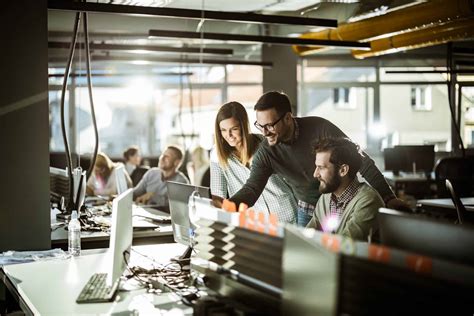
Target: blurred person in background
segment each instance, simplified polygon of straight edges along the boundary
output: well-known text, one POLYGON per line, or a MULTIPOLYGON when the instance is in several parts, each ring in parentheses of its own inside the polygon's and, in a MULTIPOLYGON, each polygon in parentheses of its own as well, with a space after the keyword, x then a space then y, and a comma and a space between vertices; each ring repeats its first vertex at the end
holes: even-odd
MULTIPOLYGON (((111 196, 117 194, 117 189, 116 182, 115 171, 118 166, 123 165, 122 163, 114 163, 104 152, 98 152, 93 171, 87 182, 86 193, 88 195, 98 195, 111 196)), ((132 182, 130 178, 125 171, 124 174, 127 183, 127 187, 132 187, 132 182)))

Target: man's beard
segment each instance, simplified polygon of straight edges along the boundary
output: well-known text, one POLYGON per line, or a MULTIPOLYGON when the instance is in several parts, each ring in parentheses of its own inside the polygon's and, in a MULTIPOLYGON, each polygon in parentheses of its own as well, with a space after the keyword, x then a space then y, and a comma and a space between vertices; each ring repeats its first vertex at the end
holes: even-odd
POLYGON ((341 179, 342 179, 340 175, 336 173, 332 179, 331 179, 327 182, 320 181, 319 191, 323 194, 330 193, 334 192, 340 185, 341 183, 341 179), (324 187, 322 187, 322 184, 324 183, 324 187))

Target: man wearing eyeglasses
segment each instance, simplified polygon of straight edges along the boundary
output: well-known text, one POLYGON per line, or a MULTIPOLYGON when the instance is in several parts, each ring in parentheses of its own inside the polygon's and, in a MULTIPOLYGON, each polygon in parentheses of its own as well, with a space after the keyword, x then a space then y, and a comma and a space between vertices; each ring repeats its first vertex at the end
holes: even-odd
MULTIPOLYGON (((320 139, 328 138, 347 137, 339 128, 324 118, 318 117, 292 117, 290 102, 286 94, 271 90, 260 97, 255 106, 257 120, 254 124, 262 133, 266 139, 261 145, 253 159, 250 177, 242 188, 229 199, 238 205, 242 202, 250 206, 254 204, 262 192, 269 177, 275 173, 281 175, 288 183, 298 201, 297 220, 298 226, 306 226, 311 218, 320 195, 319 188, 319 181, 313 177, 314 167, 314 161, 313 144, 320 139)), ((399 209, 407 208, 406 204, 397 198, 381 173, 367 154, 363 153, 363 162, 359 172, 380 195, 388 207, 399 209)))

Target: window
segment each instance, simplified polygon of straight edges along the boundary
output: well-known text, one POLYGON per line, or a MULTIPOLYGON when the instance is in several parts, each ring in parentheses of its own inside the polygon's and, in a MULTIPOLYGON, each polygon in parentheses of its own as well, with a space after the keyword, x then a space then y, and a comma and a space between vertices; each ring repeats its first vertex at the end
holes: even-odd
POLYGON ((412 109, 422 111, 431 111, 432 109, 431 98, 431 87, 429 86, 412 86, 411 89, 411 103, 412 109))
POLYGON ((385 124, 386 132, 387 146, 391 147, 395 145, 412 145, 435 144, 438 151, 450 150, 450 138, 451 126, 450 113, 448 105, 448 98, 447 89, 445 84, 434 84, 429 86, 428 93, 425 90, 425 97, 428 94, 432 100, 429 111, 423 110, 415 110, 412 102, 422 98, 422 92, 415 88, 428 87, 423 85, 414 86, 409 84, 382 84, 380 87, 380 120, 385 124))
MULTIPOLYGON (((373 105, 374 96, 372 88, 357 87, 347 88, 346 90, 350 91, 349 101, 352 98, 357 99, 352 104, 360 104, 360 106, 351 111, 349 115, 342 113, 339 109, 334 107, 334 99, 335 91, 344 91, 344 88, 332 88, 306 87, 303 92, 298 110, 298 116, 318 116, 327 119, 339 127, 352 139, 359 144, 362 148, 366 148, 367 144, 366 127, 372 119, 373 105)), ((338 92, 341 102, 344 101, 344 96, 338 92)))
POLYGON ((350 88, 334 88, 333 91, 333 102, 336 108, 341 109, 355 109, 356 107, 356 100, 354 92, 354 89, 350 88))

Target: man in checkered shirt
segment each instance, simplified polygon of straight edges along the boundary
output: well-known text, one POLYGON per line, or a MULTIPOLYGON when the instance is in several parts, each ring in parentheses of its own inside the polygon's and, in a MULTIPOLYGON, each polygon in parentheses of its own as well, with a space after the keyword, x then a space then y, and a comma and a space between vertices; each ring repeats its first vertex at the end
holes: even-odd
POLYGON ((324 231, 343 235, 357 240, 366 240, 371 233, 377 231, 376 219, 379 207, 384 207, 384 203, 378 192, 365 183, 359 183, 357 173, 361 166, 363 157, 360 152, 359 146, 347 138, 327 138, 318 142, 314 148, 316 152, 314 177, 320 182, 319 190, 322 194, 318 201, 312 218, 307 227, 315 228, 324 231))

